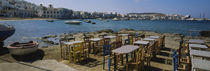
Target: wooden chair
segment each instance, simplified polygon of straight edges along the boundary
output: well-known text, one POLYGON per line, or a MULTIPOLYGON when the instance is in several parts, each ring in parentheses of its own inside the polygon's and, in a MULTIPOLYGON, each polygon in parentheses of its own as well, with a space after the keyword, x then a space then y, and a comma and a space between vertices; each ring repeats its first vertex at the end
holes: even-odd
POLYGON ((64 44, 64 42, 76 41, 75 40, 75 38, 70 38, 72 39, 68 38, 70 39, 65 38, 61 38, 59 41, 60 46, 61 50, 61 58, 64 59, 68 59, 69 57, 68 58, 69 54, 68 56, 69 52, 69 45, 64 44))
POLYGON ((144 65, 144 58, 145 54, 144 56, 145 52, 144 54, 145 49, 143 48, 142 48, 136 52, 136 58, 131 60, 132 61, 128 61, 130 62, 126 64, 126 71, 128 71, 132 70, 133 71, 133 69, 136 69, 136 71, 143 71, 144 65))
POLYGON ((136 33, 135 37, 135 41, 136 41, 141 39, 141 34, 137 33, 136 33))
POLYGON ((74 46, 70 49, 69 56, 69 62, 70 64, 73 57, 74 59, 74 63, 76 63, 76 60, 80 61, 82 57, 82 55, 83 43, 76 43, 72 45, 74 46))
POLYGON ((156 54, 159 54, 161 49, 163 48, 164 37, 162 37, 158 39, 157 46, 156 45, 157 49, 156 47, 157 51, 156 54))
POLYGON ((83 45, 83 49, 82 56, 86 58, 88 58, 90 53, 90 50, 89 52, 91 45, 90 47, 90 42, 88 41, 84 41, 83 45))
POLYGON ((153 43, 152 52, 153 57, 157 57, 156 56, 158 53, 159 52, 158 47, 158 41, 154 41, 153 43))
POLYGON ((99 53, 103 51, 104 50, 100 47, 103 47, 104 43, 104 39, 103 39, 99 41, 97 45, 96 44, 94 50, 95 48, 95 53, 93 53, 97 55, 97 53, 99 53))
POLYGON ((84 39, 83 50, 84 55, 83 56, 89 57, 91 46, 91 41, 89 39, 93 38, 95 36, 89 35, 85 35, 84 33, 83 41, 84 39))
POLYGON ((125 44, 128 45, 133 45, 134 39, 133 41, 134 35, 133 34, 129 34, 128 37, 129 38, 125 40, 125 44))
POLYGON ((154 47, 155 49, 155 46, 156 42, 153 42, 152 44, 147 47, 145 47, 146 49, 145 60, 148 68, 149 65, 150 67, 150 61, 153 55, 153 51, 152 53, 153 49, 154 47))
POLYGON ((116 39, 115 44, 116 42, 116 47, 114 48, 118 48, 122 46, 122 36, 117 36, 116 39))
MULTIPOLYGON (((111 56, 111 45, 103 45, 102 50, 103 48, 103 69, 105 69, 105 62, 106 58, 111 56)), ((111 65, 110 59, 108 65, 110 71, 110 63, 111 65)))

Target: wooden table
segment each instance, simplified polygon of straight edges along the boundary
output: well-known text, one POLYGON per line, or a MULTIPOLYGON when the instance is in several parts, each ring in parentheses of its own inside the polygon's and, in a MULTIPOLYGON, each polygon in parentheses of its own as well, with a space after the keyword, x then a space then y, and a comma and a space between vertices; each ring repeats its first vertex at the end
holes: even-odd
POLYGON ((104 38, 93 38, 88 40, 96 42, 102 40, 104 38))
POLYGON ((161 37, 159 36, 150 36, 149 38, 157 39, 161 37))
POLYGON ((149 41, 145 41, 139 40, 140 41, 135 41, 134 44, 141 45, 148 45, 149 43, 149 41))
POLYGON ((104 38, 113 39, 111 38, 116 38, 116 36, 105 36, 104 38))
POLYGON ((196 39, 191 39, 187 42, 197 44, 203 44, 206 43, 202 40, 196 39))
MULTIPOLYGON (((64 54, 62 54, 64 57, 64 59, 68 59, 69 57, 68 56, 70 55, 68 55, 71 50, 72 50, 71 45, 73 45, 75 43, 81 43, 83 41, 73 41, 69 42, 63 42, 66 46, 67 44, 67 49, 66 47, 67 50, 64 49, 64 54)), ((63 52, 63 51, 62 50, 62 52, 63 52)))
POLYGON ((128 34, 119 34, 119 36, 128 36, 128 34))
POLYGON ((191 58, 192 60, 193 56, 198 56, 205 57, 209 58, 210 56, 210 52, 206 51, 196 50, 192 50, 191 48, 190 52, 191 58))
POLYGON ((113 54, 114 52, 114 71, 116 71, 117 66, 116 65, 116 56, 115 55, 118 54, 126 54, 126 63, 128 63, 128 54, 135 51, 135 50, 139 49, 139 46, 130 45, 127 45, 123 46, 119 48, 112 50, 113 54))
MULTIPOLYGON (((89 39, 89 40, 96 43, 97 46, 98 44, 98 42, 104 38, 91 38, 93 39, 89 39)), ((94 46, 95 47, 94 43, 93 44, 93 53, 97 54, 96 53, 95 50, 94 46)))
POLYGON ((64 44, 71 45, 75 43, 81 43, 83 41, 73 41, 71 42, 64 42, 64 44))
POLYGON ((193 48, 205 49, 208 48, 206 45, 196 44, 189 44, 190 49, 193 48))
POLYGON ((207 70, 210 70, 210 61, 198 59, 193 59, 191 60, 192 64, 192 71, 194 71, 195 67, 196 68, 207 70))
POLYGON ((149 38, 145 38, 142 40, 149 41, 155 41, 157 39, 149 38))

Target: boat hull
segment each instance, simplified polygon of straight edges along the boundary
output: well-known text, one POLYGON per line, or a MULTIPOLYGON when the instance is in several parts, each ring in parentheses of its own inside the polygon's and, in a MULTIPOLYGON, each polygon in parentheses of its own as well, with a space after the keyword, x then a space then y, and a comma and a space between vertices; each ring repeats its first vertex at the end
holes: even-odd
POLYGON ((7 47, 9 50, 10 54, 15 55, 27 55, 34 52, 38 50, 38 43, 34 41, 29 41, 31 42, 23 43, 16 42, 14 43, 7 46, 9 47, 7 47))
POLYGON ((65 21, 66 24, 74 24, 81 25, 79 24, 83 22, 78 21, 65 21))
POLYGON ((0 24, 0 42, 2 42, 9 37, 14 34, 15 30, 13 26, 11 26, 7 25, 9 26, 3 25, 0 24))
POLYGON ((2 42, 9 37, 14 34, 15 30, 7 30, 5 31, 0 31, 0 42, 2 42))
POLYGON ((8 48, 10 53, 10 54, 15 55, 26 55, 34 52, 38 50, 38 48, 8 48))

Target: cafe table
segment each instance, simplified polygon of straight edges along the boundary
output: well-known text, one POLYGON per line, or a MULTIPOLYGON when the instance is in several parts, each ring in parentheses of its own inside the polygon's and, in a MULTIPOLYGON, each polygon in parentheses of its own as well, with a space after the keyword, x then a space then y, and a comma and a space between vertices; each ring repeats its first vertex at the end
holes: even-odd
POLYGON ((93 51, 95 54, 95 47, 94 43, 96 43, 97 46, 98 44, 98 42, 104 38, 91 38, 93 39, 88 39, 93 42, 93 51))
POLYGON ((157 39, 161 36, 149 36, 149 38, 157 39))
MULTIPOLYGON (((125 54, 126 54, 126 63, 128 63, 128 54, 132 52, 134 52, 134 51, 139 49, 139 46, 130 45, 127 45, 123 46, 119 48, 112 50, 112 51, 114 54, 114 71, 116 71, 117 66, 116 63, 117 63, 116 60, 116 54, 122 54, 120 55, 125 54)), ((123 62, 123 61, 122 60, 122 62, 123 62)))
POLYGON ((187 42, 194 44, 204 44, 205 42, 203 40, 197 39, 191 39, 187 42))
POLYGON ((189 44, 189 48, 190 47, 189 49, 195 48, 201 49, 205 49, 209 48, 205 45, 197 44, 189 44))
MULTIPOLYGON (((82 43, 82 41, 71 41, 69 42, 62 42, 66 45, 68 45, 67 49, 66 47, 67 50, 64 50, 64 54, 62 54, 64 57, 64 59, 68 59, 69 57, 68 56, 70 55, 68 55, 71 50, 72 50, 71 46, 76 43, 82 43)), ((63 52, 63 51, 62 50, 62 52, 63 52)))

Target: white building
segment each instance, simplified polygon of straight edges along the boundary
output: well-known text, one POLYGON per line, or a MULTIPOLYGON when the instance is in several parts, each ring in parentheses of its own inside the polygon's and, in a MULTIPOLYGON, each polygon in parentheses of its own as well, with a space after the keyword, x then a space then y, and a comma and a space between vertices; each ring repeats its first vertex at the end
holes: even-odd
POLYGON ((38 10, 38 16, 42 18, 71 18, 72 16, 73 11, 68 9, 62 8, 53 8, 53 6, 51 5, 49 5, 49 8, 42 6, 42 4, 41 4, 39 9, 38 10))

